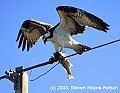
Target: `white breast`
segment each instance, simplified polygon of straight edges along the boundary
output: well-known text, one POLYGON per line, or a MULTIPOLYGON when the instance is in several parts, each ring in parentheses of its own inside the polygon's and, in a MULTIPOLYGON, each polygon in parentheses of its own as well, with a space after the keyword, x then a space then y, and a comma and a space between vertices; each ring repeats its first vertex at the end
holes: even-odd
POLYGON ((52 38, 53 42, 55 42, 61 45, 62 44, 66 41, 69 41, 71 37, 70 33, 68 32, 70 31, 66 31, 67 29, 68 28, 64 28, 59 25, 55 30, 54 33, 53 40, 52 38))
POLYGON ((68 30, 67 32, 68 28, 65 28, 60 25, 58 25, 54 31, 53 36, 53 37, 48 40, 51 41, 54 45, 56 51, 60 50, 59 49, 60 46, 63 50, 64 47, 69 47, 67 46, 71 44, 69 44, 72 39, 71 35, 70 34, 68 30))

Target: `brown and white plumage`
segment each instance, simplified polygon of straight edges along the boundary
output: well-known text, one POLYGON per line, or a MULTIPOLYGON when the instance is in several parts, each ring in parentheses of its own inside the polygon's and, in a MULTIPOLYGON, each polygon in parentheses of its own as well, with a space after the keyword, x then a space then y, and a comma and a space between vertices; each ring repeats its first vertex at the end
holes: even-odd
POLYGON ((84 33, 86 27, 92 27, 96 29, 100 30, 104 32, 107 32, 109 25, 106 23, 101 19, 92 14, 89 13, 85 11, 74 7, 68 6, 60 6, 56 8, 56 9, 60 17, 60 23, 53 27, 52 25, 46 23, 40 22, 33 20, 27 20, 24 22, 23 23, 20 30, 18 34, 17 40, 15 41, 19 41, 19 43, 18 48, 22 46, 22 51, 24 51, 26 45, 27 47, 27 51, 29 51, 30 47, 31 47, 38 41, 40 37, 44 37, 43 38, 44 43, 46 43, 46 41, 51 41, 53 44, 55 48, 56 52, 62 51, 64 47, 65 48, 69 48, 72 49, 78 53, 81 54, 87 49, 89 49, 91 48, 78 42, 73 39, 72 36, 75 35, 84 33), (59 49, 60 48, 62 49, 59 49))
POLYGON ((22 44, 23 46, 22 45, 22 50, 23 52, 27 43, 27 50, 28 52, 30 48, 34 45, 35 45, 35 44, 40 38, 42 36, 51 28, 54 26, 51 25, 46 23, 35 21, 37 20, 28 20, 24 21, 21 27, 16 40, 17 42, 19 39, 19 43, 18 47, 19 49, 22 44))
POLYGON ((108 29, 109 31, 109 25, 106 23, 101 19, 96 16, 85 11, 74 7, 68 6, 60 6, 55 9, 58 11, 58 12, 60 16, 61 20, 61 24, 65 24, 65 23, 69 25, 66 25, 71 27, 69 28, 73 28, 71 26, 72 24, 74 31, 72 31, 72 34, 80 34, 84 32, 86 26, 95 28, 96 29, 106 32, 107 32, 108 29))
MULTIPOLYGON (((105 32, 107 32, 109 25, 106 23, 101 19, 92 14, 89 13, 85 11, 74 7, 68 6, 60 6, 56 8, 56 9, 60 17, 60 21, 56 26, 52 26, 52 25, 46 23, 33 20, 28 20, 24 21, 21 27, 17 37, 16 41, 19 41, 18 47, 19 49, 22 45, 22 51, 24 51, 27 46, 27 50, 28 52, 30 48, 42 37, 43 42, 44 40, 44 45, 47 41, 51 41, 53 44, 55 48, 56 54, 58 53, 61 55, 59 56, 65 57, 66 55, 62 52, 63 50, 63 48, 68 48, 72 49, 79 54, 81 54, 86 50, 92 49, 91 48, 78 42, 71 37, 74 35, 80 34, 84 33, 86 27, 91 27, 99 30, 105 32)), ((67 71, 68 77, 68 79, 73 78, 74 78, 70 69, 71 65, 70 61, 67 59, 63 59, 65 60, 59 60, 63 67, 67 71)))

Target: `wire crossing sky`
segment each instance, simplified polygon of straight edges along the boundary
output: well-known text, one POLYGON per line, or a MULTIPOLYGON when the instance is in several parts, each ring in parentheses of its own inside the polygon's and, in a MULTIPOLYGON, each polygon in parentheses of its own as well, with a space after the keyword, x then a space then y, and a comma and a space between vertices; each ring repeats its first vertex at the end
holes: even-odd
MULTIPOLYGON (((31 78, 32 74, 32 69, 30 72, 29 80, 32 81, 34 81, 45 75, 49 72, 59 64, 59 62, 56 64, 44 73, 39 75, 39 76, 33 79, 31 78)), ((89 50, 92 50, 105 46, 109 45, 113 43, 119 42, 120 40, 119 38, 118 40, 112 41, 108 43, 97 46, 89 50)), ((53 56, 53 60, 43 63, 44 64, 49 63, 47 64, 52 64, 57 61, 62 59, 57 59, 56 61, 54 57, 53 56)), ((69 55, 66 57, 65 58, 74 56, 78 54, 79 53, 75 53, 70 55, 69 55)), ((29 67, 35 69, 33 67, 34 67, 38 68, 37 67, 40 67, 38 65, 40 64, 36 65, 38 66, 36 67, 37 66, 29 67)), ((22 71, 26 71, 31 69, 25 69, 22 71)), ((84 52, 90 51, 88 50, 84 52)), ((42 64, 39 65, 41 66, 42 64)), ((63 57, 63 59, 64 59, 64 58, 63 57)), ((43 64, 43 66, 44 66, 44 65, 43 64)))
MULTIPOLYGON (((36 78, 35 79, 31 79, 32 72, 32 68, 33 69, 43 66, 50 64, 54 64, 52 63, 56 62, 60 60, 63 60, 65 58, 74 56, 78 54, 79 53, 76 53, 72 54, 62 58, 63 59, 59 58, 61 59, 56 59, 56 58, 52 56, 49 60, 49 61, 43 63, 33 66, 29 67, 24 69, 19 72, 16 73, 21 73, 22 72, 31 70, 30 73, 30 74, 29 78, 30 76, 29 80, 31 81, 34 81, 41 77, 45 75, 49 72, 59 64, 59 62, 52 67, 47 71, 44 73, 40 75, 36 78)), ((99 48, 103 47, 104 46, 111 45, 109 44, 115 43, 120 41, 120 39, 116 40, 115 40, 101 45, 97 46, 85 51, 85 52, 99 48)), ((7 77, 5 76, 1 76, 0 79, 1 80, 7 77)))
MULTIPOLYGON (((0 76, 3 76, 5 71, 12 69, 13 71, 16 67, 23 66, 26 68, 32 66, 36 64, 40 64, 40 62, 45 62, 53 53, 55 51, 53 45, 49 42, 45 46, 41 40, 28 52, 23 52, 17 48, 18 43, 15 42, 18 32, 23 22, 28 19, 32 19, 49 23, 53 25, 57 24, 60 20, 58 15, 56 11, 56 7, 63 5, 67 5, 76 7, 98 16, 110 25, 110 30, 106 33, 101 32, 95 29, 90 28, 86 28, 85 33, 81 35, 75 36, 74 39, 88 46, 92 47, 111 41, 116 40, 120 38, 120 33, 119 29, 120 29, 119 23, 120 11, 119 0, 113 1, 107 0, 101 1, 103 0, 92 1, 86 0, 82 1, 76 0, 51 0, 47 3, 46 1, 42 0, 23 0, 17 1, 5 0, 0 2, 0 22, 1 20, 0 29, 0 37, 1 41, 0 46, 0 58, 1 62, 0 67, 1 67, 0 72, 0 76)), ((59 65, 43 77, 33 82, 29 82, 29 93, 35 93, 39 92, 48 93, 75 93, 93 93, 94 91, 97 93, 118 93, 120 90, 120 81, 119 83, 120 75, 120 54, 119 50, 120 46, 119 42, 102 48, 96 49, 90 52, 83 53, 82 55, 78 55, 68 58, 73 65, 71 69, 75 79, 69 80, 66 79, 67 74, 64 70, 61 65, 59 65), (61 85, 64 88, 66 85, 65 89, 59 89, 61 85), (80 89, 74 89, 78 87, 80 89)), ((1 93, 12 93, 14 92, 13 88, 13 84, 8 80, 4 79, 5 80, 0 80, 0 84, 1 88, 0 89, 1 93)), ((32 72, 32 76, 35 77, 51 68, 51 64, 43 67, 36 69, 32 72)), ((69 55, 75 52, 69 49, 65 49, 66 53, 69 55)), ((29 76, 29 70, 28 73, 29 76)))

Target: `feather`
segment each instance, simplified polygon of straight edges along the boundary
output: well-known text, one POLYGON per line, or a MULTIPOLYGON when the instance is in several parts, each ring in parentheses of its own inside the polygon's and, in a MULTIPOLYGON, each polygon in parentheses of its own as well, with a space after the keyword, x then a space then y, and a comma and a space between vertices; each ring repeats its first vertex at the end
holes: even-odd
POLYGON ((19 49, 21 47, 23 39, 23 35, 21 35, 18 47, 19 49))
MULTIPOLYGON (((70 21, 71 19, 75 21, 74 22, 76 21, 79 25, 83 26, 87 26, 92 27, 99 30, 106 32, 107 32, 108 29, 109 31, 109 25, 103 21, 103 20, 92 14, 85 11, 84 10, 69 6, 60 6, 55 9, 58 11, 58 12, 60 16, 62 21, 70 21), (61 18, 63 17, 69 17, 69 20, 65 20, 68 18, 61 18), (63 16, 64 13, 65 16, 63 16)), ((68 25, 66 26, 69 26, 69 22, 68 25)))
POLYGON ((22 51, 24 51, 26 44, 26 39, 24 39, 22 49, 22 51))
POLYGON ((28 52, 31 47, 32 49, 33 43, 35 46, 35 44, 40 38, 42 36, 51 28, 54 27, 52 25, 42 22, 41 22, 34 20, 25 20, 22 25, 18 34, 16 41, 19 41, 19 42, 18 48, 20 48, 23 42, 22 51, 26 50, 25 49, 26 43, 27 41, 27 50, 28 52), (20 37, 20 40, 19 39, 20 37))
POLYGON ((22 30, 20 30, 17 37, 16 41, 18 41, 22 32, 22 30))

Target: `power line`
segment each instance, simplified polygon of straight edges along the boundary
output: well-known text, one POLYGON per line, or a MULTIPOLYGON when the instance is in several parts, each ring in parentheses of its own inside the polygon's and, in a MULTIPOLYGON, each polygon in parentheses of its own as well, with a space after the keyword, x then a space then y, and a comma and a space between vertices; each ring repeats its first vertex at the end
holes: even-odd
MULTIPOLYGON (((109 45, 116 42, 120 41, 120 39, 116 40, 115 40, 101 45, 97 46, 85 51, 85 52, 99 48, 105 46, 109 45)), ((59 62, 56 64, 47 71, 44 73, 40 75, 36 78, 34 79, 29 78, 31 79, 28 80, 33 81, 34 81, 45 75, 49 72, 59 64, 59 62)), ((69 55, 63 58, 63 59, 66 58, 74 56, 78 54, 79 53, 76 53, 69 55)), ((31 77, 31 71, 30 73, 30 77, 31 77)))
MULTIPOLYGON (((26 71, 37 68, 38 67, 44 66, 49 64, 53 64, 53 63, 58 61, 59 60, 63 60, 61 59, 57 59, 53 57, 51 57, 49 61, 43 63, 33 66, 29 67, 15 73, 20 73, 26 71)), ((120 41, 120 39, 116 40, 103 44, 92 48, 88 50, 84 51, 85 52, 99 48, 105 46, 109 45, 113 43, 118 42, 120 41)), ((44 75, 46 74, 59 64, 58 62, 57 64, 53 66, 53 67, 43 74, 38 77, 38 78, 34 79, 35 80, 44 75)), ((66 58, 74 56, 78 54, 79 53, 76 53, 69 55, 63 58, 63 59, 66 58)), ((6 78, 6 74, 5 76, 0 77, 0 80, 6 78)))
MULTIPOLYGON (((85 52, 99 48, 105 46, 109 45, 113 43, 118 42, 120 41, 120 39, 118 39, 113 41, 112 41, 101 45, 97 46, 85 51, 85 52)), ((76 53, 66 56, 66 58, 77 55, 79 53, 76 53)))
POLYGON ((30 76, 29 80, 31 81, 34 81, 45 75, 49 72, 59 64, 59 62, 57 63, 47 71, 44 73, 40 75, 34 79, 31 79, 32 71, 31 69, 30 76))

